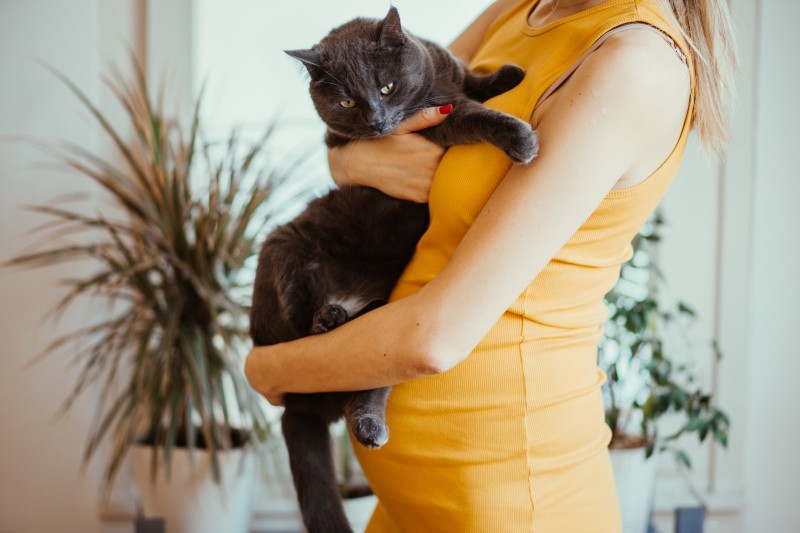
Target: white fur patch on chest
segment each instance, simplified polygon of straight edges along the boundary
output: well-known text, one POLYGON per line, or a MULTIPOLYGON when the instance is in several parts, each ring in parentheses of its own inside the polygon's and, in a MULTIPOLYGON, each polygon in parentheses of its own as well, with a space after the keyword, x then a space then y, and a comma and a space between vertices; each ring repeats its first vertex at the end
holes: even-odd
POLYGON ((330 305, 338 305, 345 309, 349 317, 353 317, 366 306, 369 302, 364 300, 364 299, 352 296, 348 296, 346 297, 330 297, 326 303, 330 305))

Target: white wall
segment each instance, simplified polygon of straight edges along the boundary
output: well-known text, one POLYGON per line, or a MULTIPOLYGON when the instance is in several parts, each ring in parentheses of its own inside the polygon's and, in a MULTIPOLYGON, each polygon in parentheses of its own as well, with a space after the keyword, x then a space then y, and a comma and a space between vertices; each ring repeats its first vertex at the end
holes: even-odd
MULTIPOLYGON (((95 414, 92 394, 80 399, 68 417, 53 421, 53 417, 73 384, 76 372, 67 365, 66 357, 53 358, 27 370, 23 366, 57 334, 51 325, 41 320, 63 292, 57 285, 58 278, 81 273, 81 264, 69 269, 30 271, 0 270, 0 533, 38 533, 46 531, 81 532, 100 531, 101 525, 98 514, 98 471, 93 467, 83 476, 79 470, 86 434, 95 414)), ((125 59, 121 39, 133 40, 131 3, 125 2, 106 3, 99 0, 48 1, 44 0, 3 0, 0 9, 0 135, 33 136, 48 141, 69 140, 94 150, 102 147, 97 128, 62 84, 35 61, 37 57, 64 72, 105 109, 110 98, 101 96, 99 75, 107 58, 125 59)), ((41 164, 49 159, 31 143, 4 139, 0 140, 0 262, 9 259, 34 241, 26 232, 45 219, 21 210, 23 204, 42 204, 63 193, 78 190, 97 191, 70 174, 41 164)), ((66 319, 59 330, 63 332, 91 320, 88 310, 83 314, 79 311, 66 319)))
POLYGON ((754 103, 756 116, 754 132, 755 137, 753 203, 749 330, 746 399, 745 473, 747 504, 745 511, 745 531, 800 531, 800 509, 797 504, 800 487, 800 416, 797 411, 800 400, 800 386, 796 383, 800 372, 800 280, 798 264, 800 257, 800 208, 800 167, 798 161, 800 110, 798 91, 800 84, 800 63, 795 56, 800 47, 800 36, 795 23, 800 19, 800 3, 794 0, 761 1, 757 56, 758 76, 754 103))
MULTIPOLYGON (((709 335, 719 339, 724 358, 716 365, 709 350, 699 350, 695 359, 704 381, 713 387, 720 405, 732 416, 729 450, 706 448, 692 477, 714 514, 706 528, 712 531, 757 533, 800 531, 800 510, 795 502, 800 489, 800 460, 796 452, 800 438, 800 419, 793 408, 800 403, 800 389, 793 382, 800 373, 800 346, 795 338, 800 319, 800 287, 797 265, 800 260, 800 213, 795 204, 800 195, 800 177, 796 154, 798 141, 800 65, 792 56, 800 47, 800 37, 793 24, 800 16, 800 3, 793 0, 732 0, 731 4, 738 33, 741 68, 738 84, 739 98, 732 120, 732 141, 724 162, 708 164, 691 151, 679 177, 664 204, 670 226, 663 252, 667 276, 678 296, 697 306, 702 319, 692 336, 697 340, 709 335)), ((662 470, 662 500, 670 501, 669 489, 683 482, 674 471, 662 470)), ((693 498, 671 498, 682 503, 697 503, 693 498)))

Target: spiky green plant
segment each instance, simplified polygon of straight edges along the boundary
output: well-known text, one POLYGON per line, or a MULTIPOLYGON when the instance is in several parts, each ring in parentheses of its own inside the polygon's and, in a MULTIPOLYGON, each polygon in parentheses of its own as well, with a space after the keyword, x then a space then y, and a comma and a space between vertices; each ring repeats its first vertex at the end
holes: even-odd
MULTIPOLYGON (((65 75, 50 69, 81 101, 119 152, 116 158, 101 157, 75 144, 46 145, 68 166, 100 186, 111 200, 105 213, 90 214, 61 206, 41 205, 30 208, 52 219, 42 227, 48 243, 7 263, 19 267, 42 267, 89 259, 99 264, 97 271, 80 279, 68 280, 69 292, 55 307, 57 313, 68 311, 79 296, 108 301, 112 310, 106 318, 54 340, 36 359, 55 353, 72 353, 81 368, 77 382, 61 408, 66 412, 79 395, 95 384, 100 391, 97 422, 88 435, 83 458, 84 467, 106 439, 110 444, 103 485, 108 490, 129 447, 146 435, 161 453, 169 475, 170 456, 179 442, 206 448, 211 455, 214 478, 219 481, 219 451, 230 448, 243 430, 248 440, 264 440, 270 424, 263 403, 248 385, 242 371, 242 358, 249 344, 248 321, 251 279, 247 271, 265 229, 281 212, 282 203, 274 197, 294 169, 277 170, 264 147, 272 128, 257 142, 245 145, 234 132, 226 142, 216 145, 202 141, 198 98, 188 135, 164 112, 161 96, 155 104, 139 62, 133 59, 134 75, 128 80, 117 73, 104 80, 125 111, 131 133, 129 141, 65 75)), ((154 452, 151 471, 155 475, 159 464, 154 452)))

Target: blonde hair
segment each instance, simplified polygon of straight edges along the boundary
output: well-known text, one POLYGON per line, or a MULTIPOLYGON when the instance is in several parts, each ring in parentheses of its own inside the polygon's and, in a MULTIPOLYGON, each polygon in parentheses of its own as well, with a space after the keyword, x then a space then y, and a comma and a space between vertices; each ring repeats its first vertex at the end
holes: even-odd
POLYGON ((693 66, 695 78, 695 102, 693 124, 702 145, 710 153, 720 155, 728 143, 728 114, 735 96, 735 88, 734 84, 738 63, 730 13, 726 0, 657 0, 662 6, 664 14, 673 19, 673 23, 680 31, 693 53, 693 66))

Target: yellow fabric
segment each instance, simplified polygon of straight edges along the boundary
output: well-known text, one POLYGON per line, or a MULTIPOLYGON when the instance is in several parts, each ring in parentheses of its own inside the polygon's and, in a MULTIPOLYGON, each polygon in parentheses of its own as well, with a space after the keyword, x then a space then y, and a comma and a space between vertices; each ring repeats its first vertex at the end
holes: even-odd
MULTIPOLYGON (((607 450, 611 432, 604 422, 601 386, 605 377, 597 367, 596 354, 606 314, 603 298, 618 279, 620 266, 631 256, 630 241, 657 205, 676 173, 688 136, 690 111, 674 152, 654 174, 635 187, 611 191, 582 226, 519 297, 465 361, 446 373, 395 386, 388 403, 389 443, 377 452, 355 446, 360 461, 380 501, 367 532, 474 532, 599 533, 620 531, 614 483, 607 450)), ((528 0, 519 4, 493 25, 470 68, 490 72, 508 62, 524 66, 528 75, 520 86, 485 103, 528 121, 541 94, 607 30, 631 22, 646 22, 669 34, 689 56, 679 33, 670 27, 651 0, 612 0, 538 30, 528 26, 526 20, 536 1, 528 0)), ((413 293, 440 272, 467 230, 511 164, 501 151, 490 145, 465 145, 450 148, 440 164, 430 194, 431 224, 393 295, 394 300, 413 293)))

